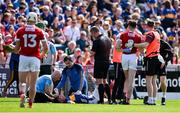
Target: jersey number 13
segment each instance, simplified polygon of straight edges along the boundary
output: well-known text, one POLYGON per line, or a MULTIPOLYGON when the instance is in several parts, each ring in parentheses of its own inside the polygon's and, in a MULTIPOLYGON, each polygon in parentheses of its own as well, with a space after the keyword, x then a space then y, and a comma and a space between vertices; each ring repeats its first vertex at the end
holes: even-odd
POLYGON ((24 47, 31 47, 31 48, 35 47, 37 43, 36 40, 36 34, 25 34, 23 35, 24 41, 24 47))

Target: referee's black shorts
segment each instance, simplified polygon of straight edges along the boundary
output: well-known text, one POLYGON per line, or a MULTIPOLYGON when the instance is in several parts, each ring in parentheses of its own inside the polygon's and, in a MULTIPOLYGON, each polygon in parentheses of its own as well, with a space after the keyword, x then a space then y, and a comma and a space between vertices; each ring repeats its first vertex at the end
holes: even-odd
POLYGON ((110 61, 95 61, 94 68, 94 78, 101 79, 106 79, 107 77, 107 75, 110 63, 108 62, 110 61))
POLYGON ((145 67, 145 71, 147 76, 152 76, 160 74, 159 73, 160 67, 159 63, 160 64, 159 60, 157 56, 149 58, 147 58, 147 61, 145 67))

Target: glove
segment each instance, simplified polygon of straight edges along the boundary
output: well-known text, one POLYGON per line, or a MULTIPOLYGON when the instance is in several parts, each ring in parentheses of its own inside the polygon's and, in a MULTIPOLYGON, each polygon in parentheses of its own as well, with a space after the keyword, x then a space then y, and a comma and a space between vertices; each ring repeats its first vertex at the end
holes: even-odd
POLYGON ((54 89, 55 95, 59 95, 59 90, 56 88, 54 89))
POLYGON ((78 90, 73 94, 78 95, 82 94, 80 90, 78 90))
POLYGON ((128 41, 125 45, 125 47, 129 48, 133 48, 134 44, 134 41, 132 40, 128 40, 128 41))

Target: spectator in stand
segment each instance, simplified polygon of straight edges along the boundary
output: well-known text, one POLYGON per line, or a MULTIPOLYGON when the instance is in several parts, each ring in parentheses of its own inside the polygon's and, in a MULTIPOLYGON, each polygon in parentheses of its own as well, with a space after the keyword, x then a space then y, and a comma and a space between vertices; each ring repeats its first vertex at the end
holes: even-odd
POLYGON ((74 53, 71 55, 69 56, 72 58, 73 62, 77 61, 78 57, 81 56, 82 56, 82 52, 80 48, 75 48, 74 53))
POLYGON ((112 35, 113 39, 116 39, 120 33, 124 31, 125 29, 122 21, 120 20, 116 20, 114 26, 110 29, 112 29, 112 35))
POLYGON ((82 3, 81 7, 80 5, 80 9, 78 13, 79 14, 85 15, 83 16, 86 18, 87 18, 89 14, 86 9, 87 7, 86 3, 82 3))
POLYGON ((58 17, 59 19, 64 21, 63 15, 62 12, 62 8, 57 4, 53 6, 53 13, 52 11, 53 15, 53 21, 55 17, 58 17))
POLYGON ((99 29, 101 34, 105 33, 104 32, 102 25, 103 25, 103 20, 100 19, 96 17, 95 21, 93 22, 92 26, 97 26, 99 29))
POLYGON ((80 30, 82 26, 82 24, 85 18, 84 15, 80 14, 78 15, 77 16, 77 26, 80 30))
POLYGON ((54 30, 51 28, 48 29, 47 27, 46 30, 48 37, 49 41, 55 44, 56 43, 58 43, 56 40, 57 37, 54 37, 54 30))
POLYGON ((119 8, 116 8, 115 12, 113 13, 112 20, 114 22, 117 20, 122 20, 122 11, 121 7, 117 7, 119 8))
POLYGON ((35 1, 36 0, 30 0, 30 2, 28 4, 28 10, 27 8, 28 12, 36 12, 38 15, 40 13, 39 8, 36 7, 37 5, 35 1))
POLYGON ((76 7, 72 7, 71 10, 71 17, 73 18, 77 18, 77 13, 78 15, 77 11, 77 8, 76 7))
POLYGON ((7 12, 5 12, 3 16, 2 21, 1 21, 4 26, 5 27, 9 26, 10 21, 11 17, 11 13, 7 12))
POLYGON ((81 31, 80 36, 80 40, 79 38, 76 42, 77 46, 78 47, 83 51, 85 51, 85 47, 86 49, 89 45, 88 38, 87 40, 87 35, 85 31, 81 31))
POLYGON ((63 29, 64 26, 62 22, 62 18, 60 18, 57 16, 58 17, 54 17, 53 22, 51 24, 50 28, 52 28, 53 29, 55 34, 61 34, 59 35, 64 36, 63 29))
POLYGON ((90 10, 90 14, 89 15, 90 17, 94 16, 98 16, 98 11, 96 10, 98 10, 96 5, 93 5, 90 10))
POLYGON ((160 31, 161 39, 166 40, 164 41, 168 41, 167 37, 167 33, 166 33, 161 25, 161 20, 160 22, 161 17, 159 16, 158 15, 157 19, 154 19, 155 23, 155 28, 159 30, 157 31, 160 31))
POLYGON ((178 14, 177 10, 178 12, 179 9, 180 1, 178 0, 173 0, 172 3, 173 8, 175 9, 178 14))
POLYGON ((65 48, 65 53, 68 55, 70 55, 74 53, 76 46, 76 42, 74 41, 70 41, 69 43, 68 41, 68 46, 69 47, 65 48))
POLYGON ((64 16, 65 21, 67 21, 68 18, 72 18, 71 13, 71 7, 70 6, 66 6, 64 16))
POLYGON ((25 18, 27 14, 26 14, 25 10, 27 6, 26 7, 26 3, 23 2, 21 3, 20 4, 18 11, 15 16, 17 18, 20 16, 25 16, 25 18))
POLYGON ((147 0, 147 3, 146 3, 146 10, 144 15, 145 15, 145 18, 152 18, 155 17, 160 14, 160 11, 158 10, 158 6, 157 6, 157 0, 147 0), (159 11, 159 12, 158 12, 159 11))
POLYGON ((176 17, 176 11, 173 7, 170 0, 167 0, 163 3, 164 7, 162 10, 162 14, 161 15, 162 19, 161 23, 162 21, 162 27, 165 29, 163 30, 167 30, 168 27, 172 28, 173 27, 177 24, 175 23, 176 17))
POLYGON ((10 14, 12 14, 10 19, 9 26, 5 26, 7 27, 6 28, 8 31, 9 29, 10 24, 11 26, 12 24, 13 28, 16 23, 16 19, 12 13, 10 14))
POLYGON ((81 0, 72 0, 72 4, 73 6, 79 8, 76 10, 79 10, 81 4, 81 0))
POLYGON ((14 27, 16 32, 20 27, 21 27, 25 25, 26 23, 26 18, 23 16, 19 16, 17 19, 17 23, 14 27))
POLYGON ((5 0, 1 5, 2 12, 4 13, 8 6, 8 4, 10 8, 11 7, 13 6, 10 0, 5 0))
POLYGON ((70 26, 67 26, 64 30, 64 34, 66 38, 67 43, 68 42, 71 41, 75 41, 75 42, 79 39, 80 35, 80 29, 76 26, 77 24, 77 19, 75 18, 73 18, 70 26))
POLYGON ((172 64, 178 64, 178 55, 175 53, 174 52, 173 57, 171 61, 172 64))
POLYGON ((63 54, 59 55, 59 60, 57 61, 59 68, 64 68, 65 65, 64 60, 65 57, 68 56, 66 53, 61 53, 63 54))
POLYGON ((43 12, 40 14, 40 18, 41 16, 42 20, 46 20, 48 22, 48 26, 46 27, 49 27, 53 21, 53 16, 51 11, 50 10, 49 6, 45 6, 44 4, 43 8, 43 12))
POLYGON ((83 56, 81 55, 77 57, 75 63, 78 64, 82 65, 84 69, 83 60, 83 56))
POLYGON ((176 39, 177 34, 176 31, 175 26, 171 28, 167 28, 167 31, 166 29, 168 43, 173 47, 175 47, 176 41, 177 43, 177 37, 176 39))
POLYGON ((109 22, 110 21, 104 21, 103 25, 102 26, 103 30, 103 34, 111 39, 112 37, 112 32, 110 28, 111 28, 111 26, 109 22))
POLYGON ((88 37, 89 35, 89 23, 87 19, 84 19, 82 23, 81 30, 81 31, 85 31, 88 37))

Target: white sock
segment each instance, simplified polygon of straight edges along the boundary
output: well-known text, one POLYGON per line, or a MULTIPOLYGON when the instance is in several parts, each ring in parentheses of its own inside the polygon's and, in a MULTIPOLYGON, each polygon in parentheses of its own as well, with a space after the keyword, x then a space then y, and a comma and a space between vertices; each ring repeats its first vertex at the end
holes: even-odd
POLYGON ((148 103, 151 103, 149 104, 153 103, 153 97, 148 97, 148 103))
POLYGON ((26 83, 20 83, 20 84, 19 88, 22 94, 25 94, 26 90, 26 83))
POLYGON ((166 98, 166 92, 162 92, 162 97, 165 98, 166 98))

